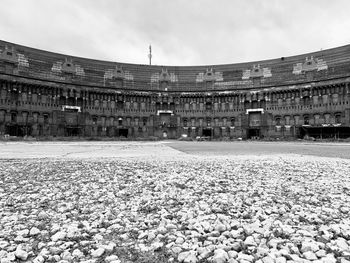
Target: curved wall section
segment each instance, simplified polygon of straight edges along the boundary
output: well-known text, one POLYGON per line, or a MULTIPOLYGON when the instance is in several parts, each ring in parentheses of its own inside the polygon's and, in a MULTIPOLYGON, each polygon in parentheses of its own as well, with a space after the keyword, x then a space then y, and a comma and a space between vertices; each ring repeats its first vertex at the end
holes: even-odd
POLYGON ((308 136, 323 138, 343 138, 350 137, 349 87, 350 73, 350 45, 307 54, 262 61, 235 64, 196 66, 153 66, 101 61, 49 52, 0 41, 0 134, 7 134, 15 136, 73 136, 148 137, 153 136, 171 138, 177 138, 184 134, 192 137, 203 136, 213 138, 260 138, 265 137, 292 138, 308 136))

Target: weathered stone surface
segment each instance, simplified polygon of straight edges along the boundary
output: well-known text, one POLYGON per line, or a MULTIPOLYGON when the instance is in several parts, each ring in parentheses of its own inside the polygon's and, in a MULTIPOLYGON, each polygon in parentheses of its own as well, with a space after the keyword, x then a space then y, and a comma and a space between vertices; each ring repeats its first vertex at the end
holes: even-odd
POLYGON ((231 250, 227 252, 230 259, 231 258, 237 258, 238 254, 236 251, 232 250, 231 250))
POLYGON ((40 234, 41 232, 38 228, 34 227, 33 226, 30 230, 29 235, 31 236, 35 236, 40 234))
MULTIPOLYGON (((244 157, 232 160, 217 159, 173 160, 169 162, 150 160, 137 161, 131 160, 77 162, 73 161, 69 167, 65 162, 48 160, 25 161, 18 165, 28 172, 26 177, 16 177, 17 183, 0 193, 0 203, 5 195, 23 214, 15 214, 10 206, 0 204, 4 209, 0 217, 0 260, 14 262, 19 251, 27 253, 27 261, 41 263, 43 258, 49 262, 71 262, 128 261, 124 249, 133 248, 134 253, 157 255, 158 251, 167 253, 171 260, 186 262, 210 261, 215 262, 267 262, 284 263, 288 261, 303 262, 337 262, 345 261, 349 252, 350 224, 345 208, 350 201, 348 195, 344 195, 339 183, 349 184, 343 172, 350 169, 350 164, 342 160, 306 160, 298 157, 277 159, 273 157, 256 157, 252 159, 244 157), (333 171, 336 164, 342 171, 333 171), (40 180, 44 180, 46 184, 36 185, 40 180), (12 194, 23 191, 22 195, 12 194), (290 171, 294 171, 292 175, 287 175, 290 171), (22 244, 19 250, 17 244, 22 244)), ((13 168, 0 161, 0 169, 5 172, 5 180, 12 181, 13 168)))
POLYGON ((278 257, 275 259, 275 263, 286 263, 287 261, 285 257, 278 257))
POLYGON ((24 261, 27 260, 28 256, 28 253, 20 248, 18 248, 17 250, 16 248, 15 254, 16 258, 17 258, 24 261))
POLYGON ((215 230, 221 233, 222 232, 226 231, 226 226, 224 224, 220 223, 219 223, 215 225, 215 230))
POLYGON ((308 260, 317 260, 317 256, 311 251, 307 251, 303 253, 304 258, 308 260))
POLYGON ((263 258, 262 257, 262 262, 265 263, 275 263, 275 261, 272 257, 268 256, 267 256, 263 258))
POLYGON ((105 259, 105 262, 109 263, 115 261, 119 261, 119 259, 117 255, 109 255, 111 256, 107 256, 105 259))
POLYGON ((186 263, 194 263, 198 262, 198 260, 196 256, 196 252, 191 250, 187 256, 184 260, 183 262, 186 263))
POLYGON ((334 256, 335 255, 329 254, 327 254, 326 257, 322 258, 322 261, 325 263, 336 263, 337 260, 336 259, 334 256))
POLYGON ((44 263, 45 262, 45 258, 41 255, 38 255, 35 259, 34 257, 33 263, 44 263))
POLYGON ((79 248, 75 249, 72 253, 73 258, 75 258, 80 259, 84 257, 84 253, 79 249, 77 249, 79 248))
POLYGON ((244 244, 247 246, 257 246, 257 245, 253 237, 251 236, 249 236, 245 239, 244 244))
POLYGON ((214 257, 213 255, 212 261, 215 263, 222 263, 226 262, 229 258, 229 256, 227 252, 225 250, 221 249, 216 249, 214 252, 214 257))
POLYGON ((67 232, 60 231, 56 233, 51 237, 51 240, 54 242, 61 240, 64 240, 67 234, 65 233, 67 232))
POLYGON ((245 254, 243 253, 239 253, 237 259, 240 263, 242 261, 253 262, 254 258, 252 255, 245 254))
POLYGON ((102 256, 104 254, 105 250, 105 249, 101 247, 97 249, 92 251, 91 254, 92 257, 94 258, 98 258, 102 256))
POLYGON ((304 252, 310 251, 315 252, 319 250, 319 248, 318 244, 317 244, 313 241, 304 241, 302 244, 301 250, 299 251, 304 252))
POLYGON ((346 240, 343 238, 339 238, 334 241, 334 242, 336 246, 338 246, 341 251, 346 251, 350 250, 346 240))
POLYGON ((187 251, 185 252, 181 252, 178 256, 178 260, 179 262, 190 263, 196 263, 198 260, 196 256, 196 255, 195 251, 187 251))

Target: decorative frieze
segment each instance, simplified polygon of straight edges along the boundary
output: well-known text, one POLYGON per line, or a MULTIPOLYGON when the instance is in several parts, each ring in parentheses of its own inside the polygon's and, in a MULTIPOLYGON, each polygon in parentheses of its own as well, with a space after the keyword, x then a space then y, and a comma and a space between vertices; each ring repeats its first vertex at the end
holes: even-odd
POLYGON ((209 68, 211 69, 207 69, 206 72, 201 72, 197 74, 196 78, 196 82, 212 82, 223 81, 223 73, 221 72, 214 72, 213 68, 209 68))
POLYGON ((27 57, 23 54, 18 53, 17 56, 18 54, 18 65, 21 69, 21 67, 24 68, 28 68, 29 66, 29 62, 27 57))
POLYGON ((73 63, 71 59, 66 58, 65 62, 62 65, 61 70, 63 73, 74 74, 76 71, 75 65, 73 63))
POLYGON ((306 72, 313 71, 318 70, 316 71, 328 70, 328 66, 326 62, 322 59, 314 58, 312 55, 310 58, 308 57, 305 58, 305 62, 303 63, 297 63, 293 65, 293 74, 297 75, 299 74, 303 74, 306 72))
POLYGON ((151 75, 151 83, 160 82, 171 82, 173 83, 178 82, 178 76, 171 72, 172 73, 168 73, 168 70, 164 68, 162 68, 161 73, 157 72, 151 75))
POLYGON ((261 78, 261 77, 265 78, 270 77, 272 76, 271 69, 267 67, 263 68, 261 68, 260 64, 256 64, 258 65, 253 65, 251 69, 249 69, 243 70, 242 76, 242 80, 246 80, 252 78, 261 78))
POLYGON ((162 71, 159 76, 159 81, 162 82, 169 82, 171 80, 170 75, 167 70, 168 69, 164 69, 163 67, 162 71))
POLYGON ((115 80, 120 79, 118 80, 123 80, 125 79, 125 75, 124 71, 121 66, 116 65, 116 68, 114 69, 109 69, 105 71, 104 77, 105 81, 106 79, 115 80))
POLYGON ((57 74, 63 74, 61 73, 74 75, 81 76, 85 76, 85 72, 83 68, 80 65, 76 64, 73 63, 72 59, 66 58, 65 62, 59 61, 55 62, 51 68, 51 72, 57 74))

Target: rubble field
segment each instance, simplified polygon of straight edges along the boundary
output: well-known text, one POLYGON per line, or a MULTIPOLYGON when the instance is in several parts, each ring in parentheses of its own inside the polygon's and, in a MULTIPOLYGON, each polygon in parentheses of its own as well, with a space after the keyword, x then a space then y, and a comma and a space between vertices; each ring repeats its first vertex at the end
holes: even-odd
MULTIPOLYGON (((292 155, 195 156, 171 150, 169 155, 144 154, 132 156, 132 151, 145 152, 144 148, 129 143, 127 148, 132 150, 126 158, 30 158, 0 159, 0 262, 32 262, 36 263, 51 262, 119 263, 134 262, 184 262, 245 263, 254 262, 265 263, 302 262, 345 263, 350 262, 350 159, 292 155)), ((166 146, 156 143, 152 146, 155 152, 166 153, 166 146)))

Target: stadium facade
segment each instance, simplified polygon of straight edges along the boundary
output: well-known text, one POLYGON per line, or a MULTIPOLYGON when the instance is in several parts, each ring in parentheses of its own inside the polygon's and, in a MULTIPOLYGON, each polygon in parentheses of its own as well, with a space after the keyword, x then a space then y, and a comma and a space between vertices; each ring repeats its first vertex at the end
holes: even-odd
POLYGON ((171 138, 179 138, 183 133, 191 137, 204 136, 215 138, 301 138, 307 135, 319 138, 350 138, 350 45, 306 54, 269 60, 235 64, 196 66, 164 66, 142 65, 101 61, 49 52, 2 41, 0 41, 0 133, 14 136, 66 136, 147 138, 152 136, 171 138))

